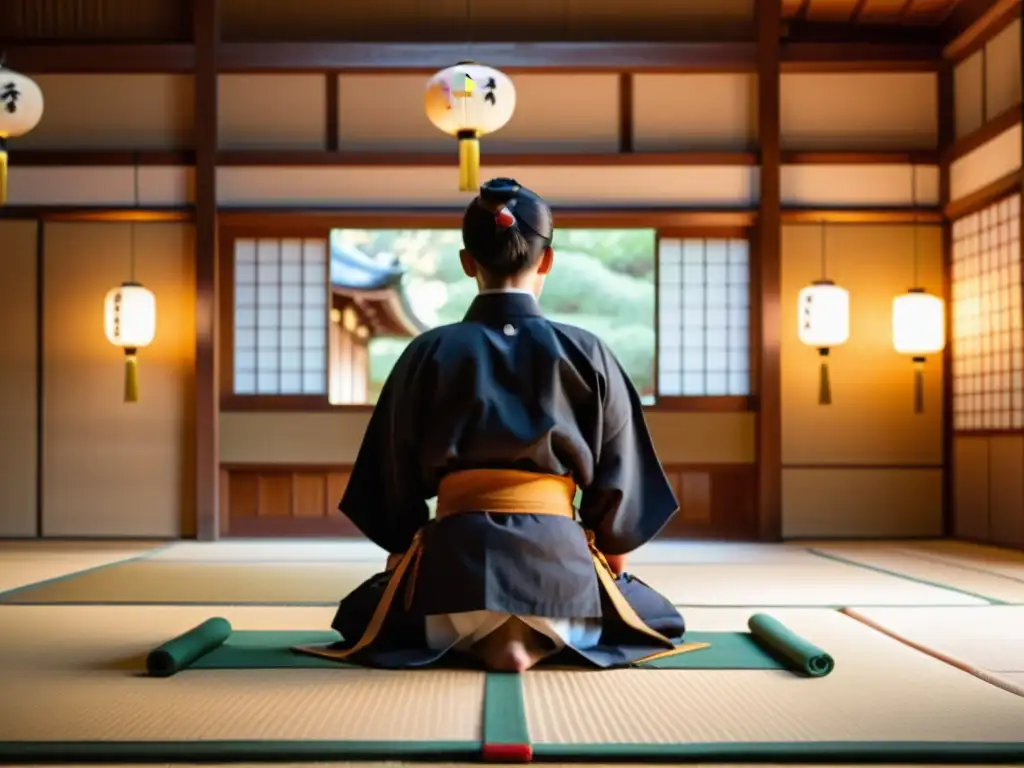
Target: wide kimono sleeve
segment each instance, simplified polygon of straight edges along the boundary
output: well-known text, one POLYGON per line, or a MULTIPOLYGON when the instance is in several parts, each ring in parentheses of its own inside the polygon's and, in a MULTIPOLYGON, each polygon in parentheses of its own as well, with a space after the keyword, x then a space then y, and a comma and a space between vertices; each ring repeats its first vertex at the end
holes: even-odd
POLYGON ((639 396, 627 375, 609 351, 605 351, 604 379, 606 383, 602 413, 603 420, 600 443, 595 449, 595 469, 592 483, 583 490, 579 513, 583 525, 594 533, 596 547, 608 555, 626 554, 651 540, 679 510, 677 500, 658 458, 648 430, 639 396))
POLYGON ((429 521, 429 512, 425 497, 418 457, 423 425, 423 410, 419 404, 425 382, 421 381, 425 352, 423 346, 414 341, 397 361, 382 390, 372 414, 339 508, 373 543, 393 554, 405 552, 419 529, 429 521))

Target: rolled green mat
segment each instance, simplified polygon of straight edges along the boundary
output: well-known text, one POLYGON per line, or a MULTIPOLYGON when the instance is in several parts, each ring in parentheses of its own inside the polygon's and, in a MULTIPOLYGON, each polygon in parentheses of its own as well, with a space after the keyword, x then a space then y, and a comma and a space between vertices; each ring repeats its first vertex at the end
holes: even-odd
POLYGON ((784 661, 790 669, 812 677, 822 677, 827 675, 834 669, 835 663, 830 655, 793 632, 776 619, 766 614, 753 614, 748 621, 748 627, 753 637, 758 644, 784 661))
POLYGON ((219 647, 230 637, 232 630, 230 623, 224 618, 212 618, 158 647, 149 653, 146 660, 147 671, 151 676, 164 677, 173 675, 191 665, 194 661, 219 647))

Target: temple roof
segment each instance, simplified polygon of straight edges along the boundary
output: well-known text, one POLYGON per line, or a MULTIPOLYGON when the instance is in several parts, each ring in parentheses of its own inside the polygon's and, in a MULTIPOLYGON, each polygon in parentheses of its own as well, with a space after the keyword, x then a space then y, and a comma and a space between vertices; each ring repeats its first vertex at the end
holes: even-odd
POLYGON ((374 333, 380 335, 415 336, 429 328, 416 316, 404 290, 403 279, 406 272, 396 258, 390 263, 381 263, 332 233, 330 240, 330 275, 333 292, 338 295, 347 296, 369 316, 375 321, 374 333))

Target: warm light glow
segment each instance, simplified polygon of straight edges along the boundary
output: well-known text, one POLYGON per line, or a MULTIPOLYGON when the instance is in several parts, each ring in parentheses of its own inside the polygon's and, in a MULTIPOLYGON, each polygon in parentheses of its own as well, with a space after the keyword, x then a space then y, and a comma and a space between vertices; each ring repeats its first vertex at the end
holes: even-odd
POLYGON ((358 318, 354 310, 350 307, 346 307, 343 312, 342 317, 342 325, 345 330, 350 332, 354 332, 358 324, 358 318))
POLYGON ((944 305, 942 300, 919 289, 913 289, 906 294, 895 298, 893 304, 893 343, 897 352, 917 357, 938 353, 945 348, 945 328, 944 305))
POLYGON ((0 139, 15 138, 25 135, 37 126, 43 116, 44 104, 42 91, 33 80, 17 72, 0 67, 0 139))
POLYGON ((799 339, 803 344, 820 349, 827 349, 842 345, 848 340, 850 332, 850 304, 848 291, 829 282, 822 281, 806 287, 800 292, 798 300, 799 339))
POLYGON ((138 284, 126 283, 108 292, 105 302, 105 330, 107 338, 113 345, 125 348, 136 349, 148 346, 154 340, 156 325, 156 307, 155 298, 152 292, 138 284))
POLYGON ((474 131, 480 136, 494 132, 506 125, 513 115, 516 104, 516 92, 511 79, 499 70, 475 63, 464 63, 442 70, 431 77, 426 86, 425 107, 427 118, 439 129, 453 136, 462 131, 474 131))

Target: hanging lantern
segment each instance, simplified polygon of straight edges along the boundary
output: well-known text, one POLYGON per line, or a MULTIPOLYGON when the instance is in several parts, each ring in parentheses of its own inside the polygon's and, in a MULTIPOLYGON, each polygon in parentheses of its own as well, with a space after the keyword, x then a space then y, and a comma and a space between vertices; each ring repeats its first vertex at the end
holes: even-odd
POLYGON ((805 345, 817 348, 821 359, 819 370, 819 405, 831 405, 831 391, 827 357, 831 348, 840 346, 848 341, 850 330, 850 305, 848 291, 836 285, 831 280, 819 280, 801 290, 798 300, 799 314, 799 339, 805 345))
POLYGON ((460 191, 475 191, 479 188, 478 174, 480 155, 479 139, 484 135, 495 132, 507 124, 515 111, 516 95, 514 85, 508 76, 498 70, 472 62, 463 62, 436 73, 427 83, 425 97, 426 114, 431 123, 444 132, 457 137, 459 142, 460 191))
POLYGON ((945 322, 944 303, 939 297, 926 293, 923 288, 910 288, 907 293, 894 299, 893 306, 893 341, 895 349, 898 353, 911 356, 915 367, 914 378, 914 412, 923 413, 924 393, 923 368, 927 355, 939 353, 945 348, 945 322))
POLYGON ((7 140, 25 135, 36 127, 42 118, 44 103, 41 89, 33 80, 19 73, 4 68, 0 58, 0 205, 6 204, 8 167, 7 148, 7 140))
POLYGON ((105 301, 105 329, 108 340, 114 345, 125 349, 125 379, 124 402, 138 402, 139 392, 137 350, 149 345, 154 340, 156 324, 156 307, 154 294, 137 282, 127 282, 108 292, 105 301))

